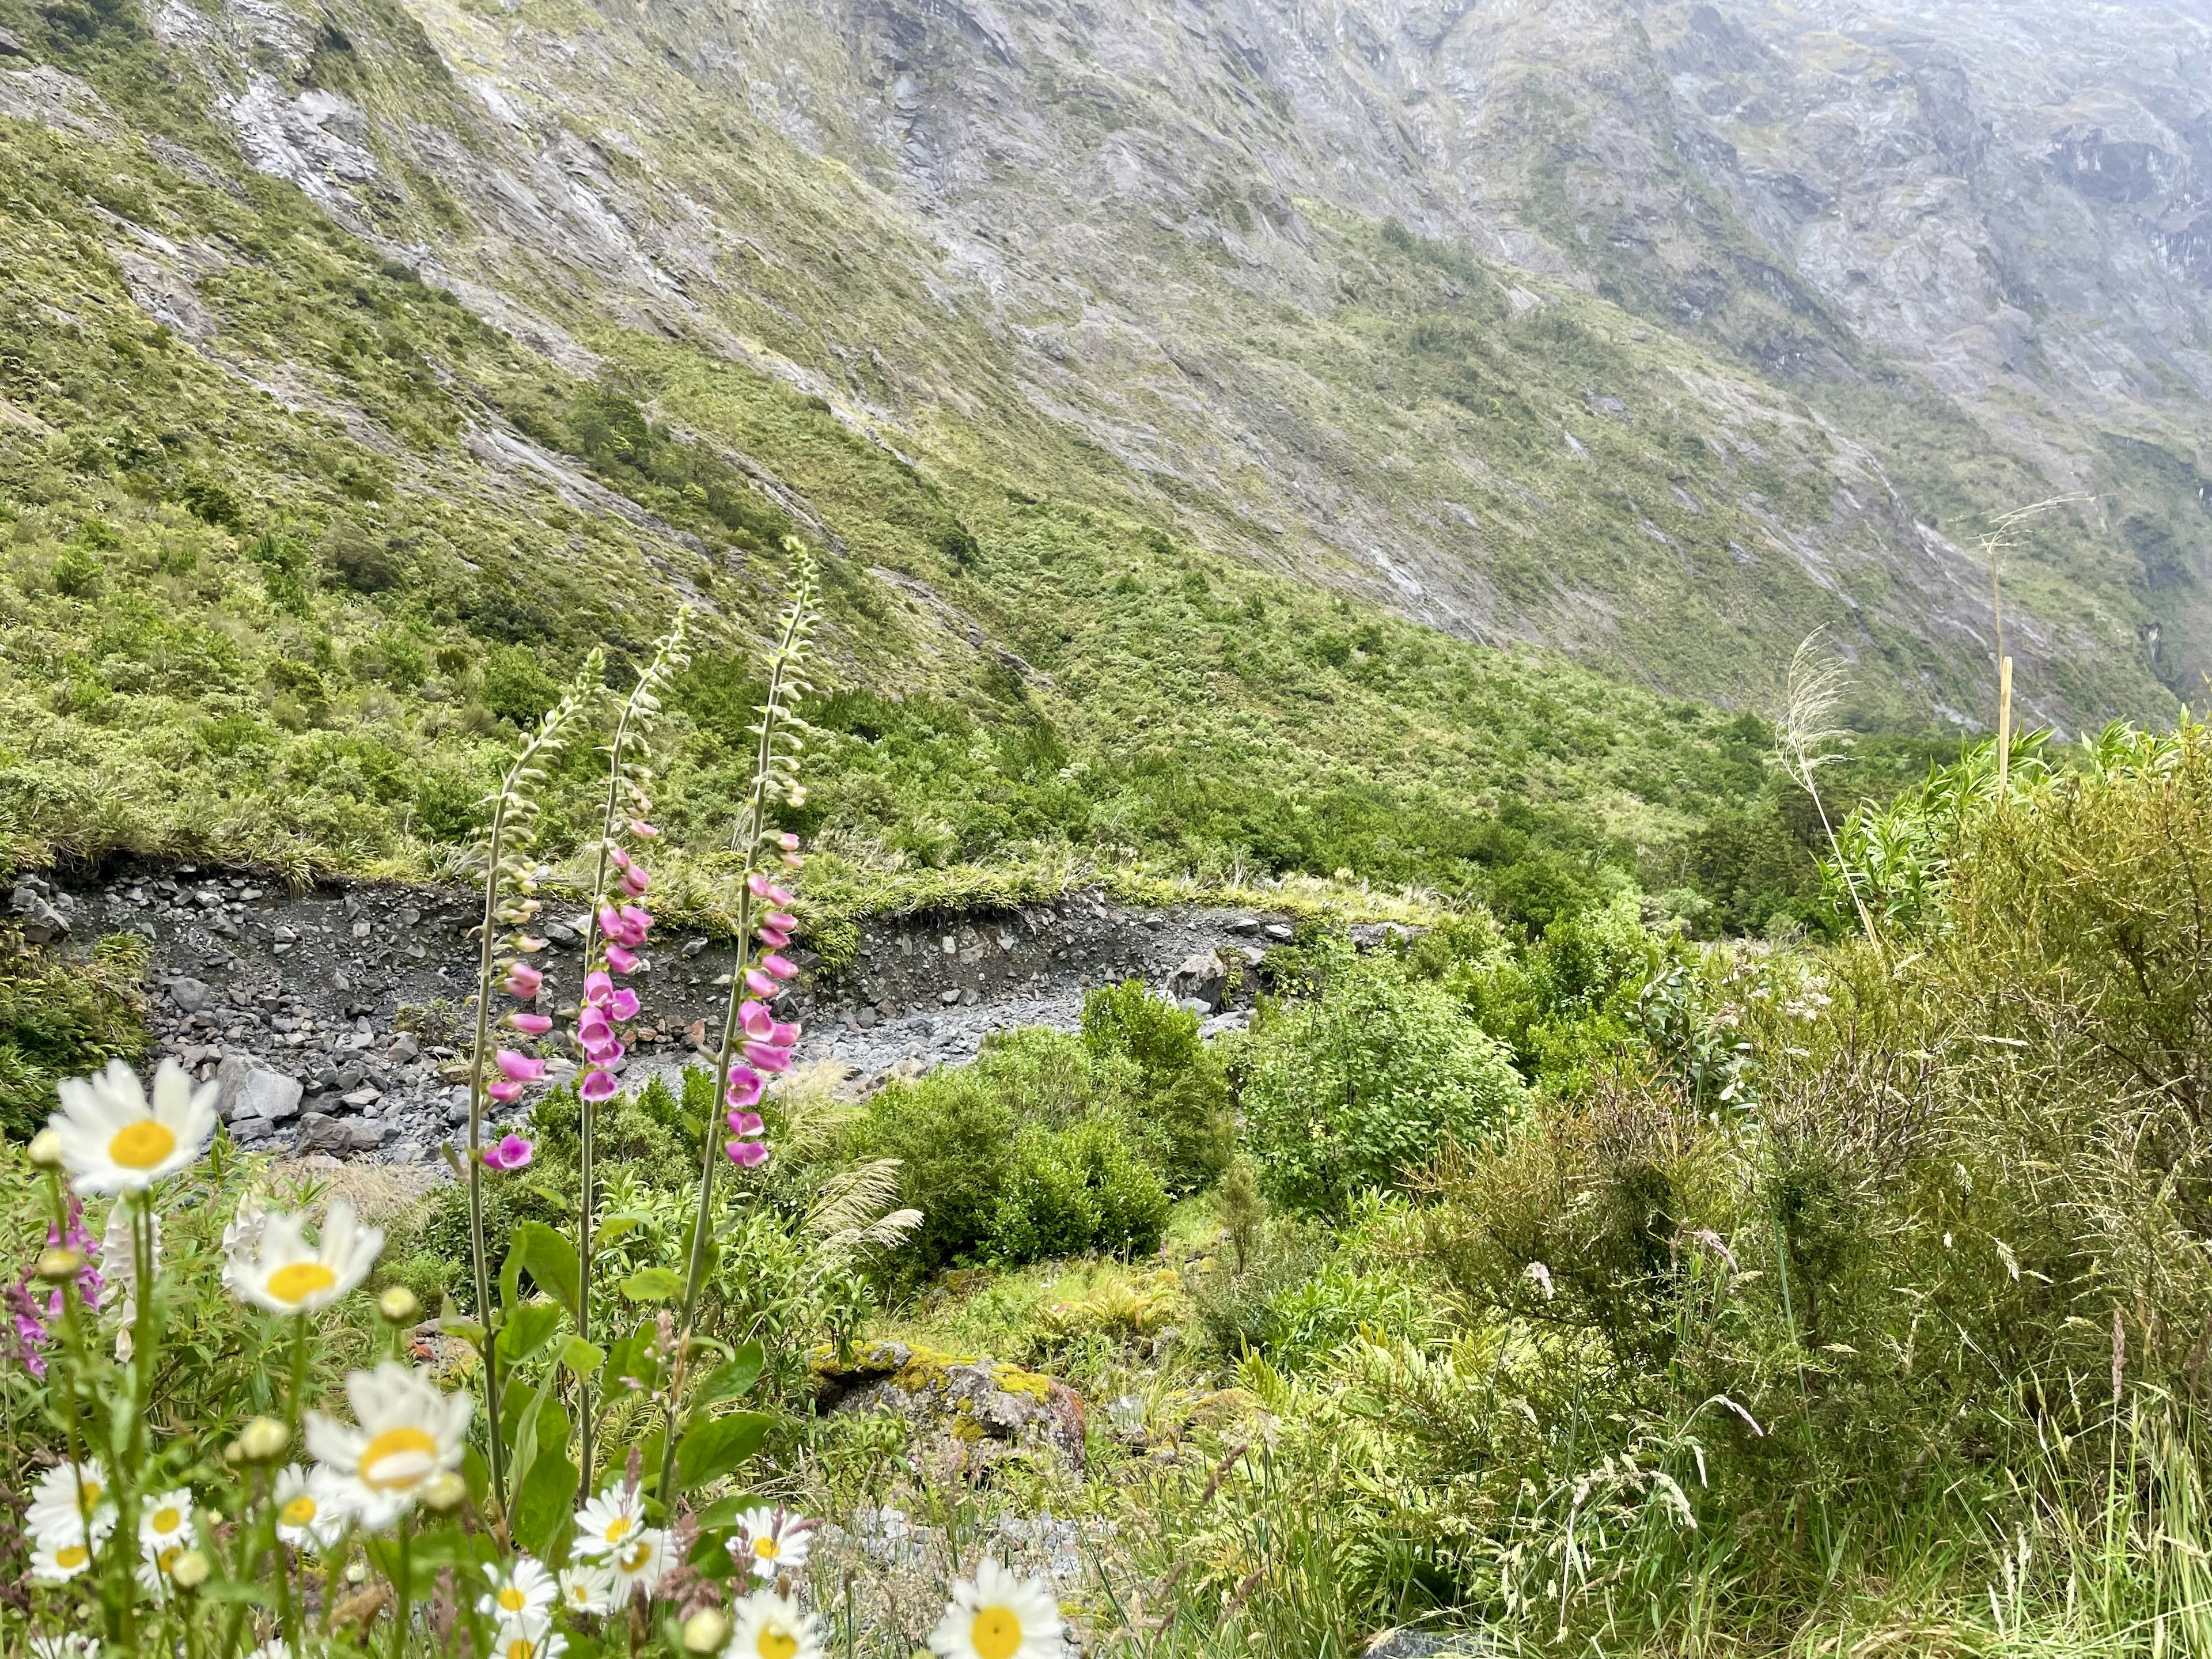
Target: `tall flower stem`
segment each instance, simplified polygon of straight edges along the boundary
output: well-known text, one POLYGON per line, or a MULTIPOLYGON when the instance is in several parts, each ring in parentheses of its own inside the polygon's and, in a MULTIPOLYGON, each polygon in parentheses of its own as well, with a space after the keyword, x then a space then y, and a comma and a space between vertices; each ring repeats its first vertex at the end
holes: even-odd
MULTIPOLYGON (((600 836, 582 938, 581 969, 587 976, 596 966, 605 941, 599 921, 600 908, 608 902, 608 883, 617 828, 622 818, 626 775, 625 752, 635 734, 641 744, 644 722, 659 708, 655 692, 685 659, 681 654, 690 613, 678 609, 670 630, 623 706, 608 751, 609 769, 600 836)), ((595 1132, 599 1102, 579 1091, 579 1199, 575 1246, 578 1267, 577 1335, 590 1342, 595 1210, 595 1132)), ((583 1491, 593 1491, 592 1382, 588 1375, 580 1379, 577 1412, 579 1464, 583 1491)))
POLYGON ((508 912, 501 908, 502 890, 510 880, 526 895, 532 882, 526 872, 510 869, 511 842, 522 839, 535 808, 524 790, 544 779, 538 763, 549 758, 564 744, 568 726, 595 699, 604 658, 596 649, 559 703, 544 716, 538 729, 522 746, 495 798, 489 832, 470 1085, 467 1192, 473 1285, 481 1337, 492 1498, 505 1505, 505 1449, 498 1378, 495 1310, 491 1301, 492 1276, 485 1237, 483 1200, 483 1139, 491 994, 501 924, 508 919, 524 922, 537 907, 529 898, 508 912))
POLYGON ((737 1044, 741 1005, 747 996, 746 969, 752 958, 755 901, 752 882, 767 830, 766 814, 781 773, 775 741, 780 724, 789 715, 786 704, 801 685, 798 673, 811 622, 816 574, 812 560, 803 549, 789 543, 795 554, 793 595, 770 665, 768 689, 760 708, 753 788, 744 817, 733 834, 733 845, 744 852, 737 922, 738 949, 716 1056, 713 1097, 704 1130, 701 1176, 667 1408, 668 1413, 658 1492, 672 1514, 672 1486, 683 1396, 703 1282, 714 1188, 722 1139, 714 1124, 723 1108, 737 1044))

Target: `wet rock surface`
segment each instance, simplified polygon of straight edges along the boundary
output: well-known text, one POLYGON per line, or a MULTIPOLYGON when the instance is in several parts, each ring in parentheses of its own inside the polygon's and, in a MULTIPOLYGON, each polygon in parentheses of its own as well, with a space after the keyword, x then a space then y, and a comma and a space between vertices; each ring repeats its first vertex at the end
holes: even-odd
MULTIPOLYGON (((267 873, 187 866, 115 868, 98 881, 64 885, 25 877, 15 890, 67 928, 56 938, 75 946, 116 932, 138 933, 151 946, 148 1023, 156 1051, 219 1085, 218 1109, 245 1146, 399 1163, 421 1161, 465 1139, 468 1028, 481 898, 471 888, 325 884, 295 896, 267 873)), ((805 948, 793 952, 804 970, 778 1009, 805 1024, 799 1061, 835 1060, 855 1090, 971 1058, 992 1032, 1037 1024, 1074 1030, 1087 988, 1134 977, 1200 1012, 1208 1036, 1242 1026, 1266 950, 1291 935, 1286 921, 1261 913, 1193 907, 1146 911, 1114 903, 1097 892, 1073 892, 1052 902, 952 919, 920 917, 864 926, 853 961, 831 974, 805 948)), ((627 1085, 696 1061, 717 1032, 734 958, 729 941, 671 925, 659 930, 633 983, 642 1004, 621 1070, 627 1085)), ((580 906, 554 902, 542 919, 546 1012, 563 1006, 580 988, 580 906)), ((574 1073, 560 1043, 547 1039, 550 1082, 574 1073)), ((528 1100, 492 1111, 499 1128, 526 1114, 528 1100)))
POLYGON ((1078 1474, 1085 1465, 1085 1408, 1081 1397, 1058 1379, 986 1359, 948 1355, 896 1341, 867 1344, 846 1364, 821 1361, 812 1368, 818 1403, 826 1413, 891 1413, 911 1422, 963 1475, 978 1476, 1009 1457, 1048 1455, 1078 1474))

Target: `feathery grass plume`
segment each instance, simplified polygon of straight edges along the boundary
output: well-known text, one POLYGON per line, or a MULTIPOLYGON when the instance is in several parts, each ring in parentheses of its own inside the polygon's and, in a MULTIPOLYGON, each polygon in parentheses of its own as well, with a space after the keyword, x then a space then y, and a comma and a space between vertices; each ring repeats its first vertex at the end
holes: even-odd
POLYGON ((2009 769, 2012 672, 2004 641, 2001 592, 2001 556, 2020 544, 2016 532, 2022 525, 2061 507, 2094 501, 2094 495, 2075 491, 1990 515, 1990 527, 1978 540, 1989 574, 1995 645, 1994 658, 2000 680, 1996 765, 2000 799, 2006 798, 2009 769))
POLYGON ((546 944, 523 931, 542 907, 536 896, 538 868, 527 855, 539 814, 533 791, 545 781, 545 766, 571 742, 576 727, 603 697, 604 652, 595 647, 561 699, 523 743, 498 792, 485 802, 491 809, 486 836, 483 920, 470 1079, 469 1143, 466 1172, 471 1261, 489 1441, 492 1492, 495 1500, 504 1502, 505 1456, 497 1378, 495 1310, 483 1224, 482 1180, 487 1160, 482 1136, 485 1101, 498 1085, 486 1079, 494 973, 503 966, 508 994, 533 999, 543 975, 526 959, 546 944), (501 962, 502 943, 509 955, 501 962))
MULTIPOLYGON (((641 908, 649 880, 635 849, 659 835, 651 823, 650 732, 674 676, 687 664, 688 610, 679 609, 623 706, 605 752, 610 766, 582 945, 583 991, 576 1010, 575 1041, 586 1067, 580 1091, 579 1199, 575 1238, 579 1267, 576 1318, 579 1336, 590 1341, 595 1194, 595 1134, 599 1107, 614 1091, 612 1064, 623 1048, 612 1035, 616 1025, 635 1014, 635 994, 613 988, 613 975, 636 965, 629 951, 651 925, 651 916, 641 908)), ((580 1382, 579 1462, 586 1489, 592 1490, 591 1384, 588 1376, 580 1382)), ((544 1016, 510 1016, 516 1027, 538 1036, 548 1028, 544 1016)))
POLYGON ((1838 758, 1834 745, 1848 733, 1828 724, 1848 683, 1848 670, 1821 639, 1826 628, 1817 628, 1806 636, 1794 654, 1789 672, 1784 708, 1777 729, 1778 754, 1786 772, 1811 798, 1869 945, 1880 954, 1881 948, 1874 923, 1817 787, 1817 770, 1838 758))
POLYGON ((701 1173, 669 1390, 659 1492, 671 1501, 691 1344, 706 1268, 713 1190, 720 1153, 741 1168, 756 1167, 769 1156, 757 1108, 769 1074, 788 1071, 799 1027, 774 1019, 773 1001, 796 967, 781 953, 797 922, 788 911, 793 896, 763 872, 763 854, 785 870, 801 866, 798 837, 770 828, 768 810, 775 799, 801 805, 805 793, 796 775, 805 727, 793 708, 811 686, 804 672, 817 616, 818 569, 810 549, 790 537, 782 544, 791 561, 790 598, 777 623, 777 641, 766 659, 767 690, 750 731, 757 741, 750 798, 732 834, 732 849, 742 856, 736 919, 738 947, 715 1058, 712 1112, 727 1108, 727 1142, 708 1121, 703 1139, 701 1173))

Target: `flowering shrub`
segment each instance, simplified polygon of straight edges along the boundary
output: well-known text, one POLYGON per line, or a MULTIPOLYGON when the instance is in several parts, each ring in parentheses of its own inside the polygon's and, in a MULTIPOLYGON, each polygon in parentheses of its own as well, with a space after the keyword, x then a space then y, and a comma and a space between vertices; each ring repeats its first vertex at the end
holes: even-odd
MULTIPOLYGON (((738 1659, 821 1659, 821 1638, 805 1575, 811 1522, 729 1489, 772 1426, 769 1413, 742 1408, 769 1360, 760 1340, 734 1344, 701 1328, 702 1289, 719 1255, 717 1173, 759 1171, 772 1155, 759 1103, 800 1035, 773 1006, 790 962, 798 840, 769 826, 770 804, 797 796, 791 700, 803 690, 815 572, 794 544, 794 591, 768 660, 751 796, 734 840, 736 929, 747 945, 730 987, 689 1223, 665 1261, 636 1261, 615 1226, 595 1224, 594 1113, 611 1098, 636 994, 623 985, 650 936, 648 732, 660 690, 684 659, 680 617, 616 717, 579 1004, 542 1012, 531 788, 602 703, 595 659, 523 744, 489 811, 483 920, 465 1161, 473 1301, 464 1315, 448 1297, 434 1343, 420 1342, 418 1297, 401 1285, 383 1292, 376 1335, 348 1319, 385 1243, 341 1198, 319 1225, 248 1189, 227 1217, 216 1266, 201 1246, 165 1262, 165 1218, 197 1220, 231 1163, 208 1086, 165 1060, 147 1090, 126 1063, 59 1084, 59 1108, 30 1147, 50 1224, 45 1249, 9 1291, 10 1410, 26 1406, 50 1462, 23 1492, 34 1651, 270 1658, 370 1651, 550 1659, 654 1645, 738 1659), (531 1139, 486 1133, 487 1103, 516 1101, 540 1077, 557 1020, 583 1060, 576 1233, 523 1220, 496 1262, 486 1248, 486 1185, 532 1164, 531 1139), (234 1312, 226 1322, 194 1316, 214 1277, 234 1312), (204 1396, 173 1389, 179 1376, 210 1384, 204 1396), (343 1371, 342 1406, 321 1384, 343 1371), (592 1293, 617 1271, 619 1298, 592 1293)), ((929 1642, 946 1659, 1043 1659, 1060 1651, 1061 1621, 1048 1591, 986 1563, 955 1590, 929 1642)))

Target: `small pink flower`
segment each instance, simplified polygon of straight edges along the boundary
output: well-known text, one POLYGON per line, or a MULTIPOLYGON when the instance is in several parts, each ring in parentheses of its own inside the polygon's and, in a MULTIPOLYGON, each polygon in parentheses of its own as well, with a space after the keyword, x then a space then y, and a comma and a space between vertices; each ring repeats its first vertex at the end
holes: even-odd
POLYGON ((637 906, 626 905, 622 908, 620 915, 630 936, 629 943, 642 945, 646 935, 654 925, 654 919, 650 913, 637 906))
POLYGON ((543 975, 536 967, 526 962, 516 961, 509 965, 501 987, 508 995, 525 1000, 535 999, 543 985, 543 975))
POLYGON ((742 1044, 743 1052, 751 1065, 762 1072, 781 1073, 789 1070, 792 1063, 791 1049, 766 1043, 747 1041, 742 1044))
POLYGON ((602 1069, 593 1068, 587 1071, 580 1088, 580 1097, 595 1103, 602 1103, 614 1096, 617 1086, 613 1073, 602 1069))
POLYGON ((788 980, 795 976, 799 971, 797 966, 788 959, 776 953, 771 952, 761 957, 760 966, 777 979, 788 980))
POLYGON ((632 834, 648 840, 656 837, 659 833, 656 827, 647 822, 638 819, 632 819, 629 826, 632 834))
POLYGON ((618 870, 624 870, 629 867, 630 859, 625 849, 611 841, 607 845, 607 854, 610 863, 618 870))
POLYGON ((514 1012, 507 1015, 505 1022, 510 1028, 532 1036, 541 1036, 550 1030, 553 1022, 549 1017, 535 1013, 514 1012))
POLYGON ((611 945, 606 949, 606 959, 611 969, 617 972, 627 974, 635 970, 637 959, 629 950, 619 945, 611 945))
POLYGON ((486 1084, 485 1091, 490 1098, 504 1103, 512 1103, 520 1098, 525 1091, 523 1084, 501 1077, 486 1084))
POLYGON ((532 1143, 517 1134, 510 1133, 483 1152, 483 1163, 488 1168, 503 1171, 516 1170, 526 1166, 531 1161, 534 1149, 532 1143))
POLYGON ((795 1046, 801 1034, 801 1026, 796 1022, 777 1022, 773 1024, 766 1040, 775 1045, 787 1048, 795 1046))
POLYGON ((747 998, 740 1006, 739 1014, 740 1024, 748 1036, 763 1041, 769 1040, 775 1024, 770 1010, 761 1001, 747 998))
POLYGON ((765 1141, 756 1139, 737 1139, 726 1142, 726 1152, 732 1163, 742 1168, 755 1167, 767 1160, 770 1152, 765 1141))
POLYGON ((778 994, 779 988, 775 981, 765 972, 757 968, 746 969, 744 976, 746 987, 758 997, 773 998, 778 994))
POLYGON ((776 907, 787 909, 795 902, 794 896, 791 891, 779 885, 771 884, 764 896, 776 907))
POLYGON ((757 897, 767 898, 770 890, 770 884, 767 877, 757 872, 748 875, 746 878, 747 888, 757 897))
POLYGON ((612 904, 602 903, 597 913, 597 923, 602 933, 611 938, 621 939, 626 931, 618 911, 612 904))
POLYGON ((764 926, 756 930, 756 937, 758 941, 772 949, 780 950, 789 944, 791 936, 786 930, 764 926))
POLYGON ((589 1007, 579 1021, 576 1031, 577 1042, 586 1048, 614 1039, 614 1030, 601 1008, 589 1007))
POLYGON ((610 1066, 621 1059, 626 1051, 623 1044, 611 1039, 585 1044, 587 1060, 595 1066, 601 1067, 610 1066))
POLYGON ((542 1060, 524 1055, 515 1051, 501 1048, 495 1053, 495 1061, 507 1079, 518 1083, 537 1081, 544 1077, 544 1066, 542 1060))
POLYGON ((799 854, 793 853, 786 853, 782 857, 782 862, 786 867, 795 872, 804 867, 805 860, 799 854))
POLYGON ((800 845, 800 839, 796 834, 786 831, 780 834, 776 838, 777 844, 783 852, 791 853, 797 852, 800 845))
POLYGON ((620 881, 624 892, 633 898, 643 896, 649 888, 651 878, 641 868, 634 865, 624 872, 620 881))
POLYGON ((610 975, 603 970, 595 970, 585 976, 583 994, 584 1000, 588 1004, 605 1004, 612 994, 613 982, 610 975))
POLYGON ((726 1121, 730 1130, 740 1135, 757 1135, 763 1132, 763 1121, 759 1114, 747 1110, 733 1109, 726 1114, 726 1121))
POLYGON ((798 918, 785 910, 772 910, 762 918, 763 925, 787 932, 795 931, 798 926, 798 918))
POLYGON ((765 1079, 750 1066, 740 1064, 732 1066, 728 1078, 725 1097, 726 1102, 733 1108, 749 1108, 759 1101, 765 1089, 765 1079))
POLYGON ((512 937, 511 944, 514 949, 526 954, 542 951, 547 948, 549 941, 544 939, 519 933, 512 937))
POLYGON ((635 990, 629 988, 623 988, 615 993, 607 1004, 608 1014, 616 1020, 627 1021, 636 1018, 640 1011, 640 1000, 635 990))

